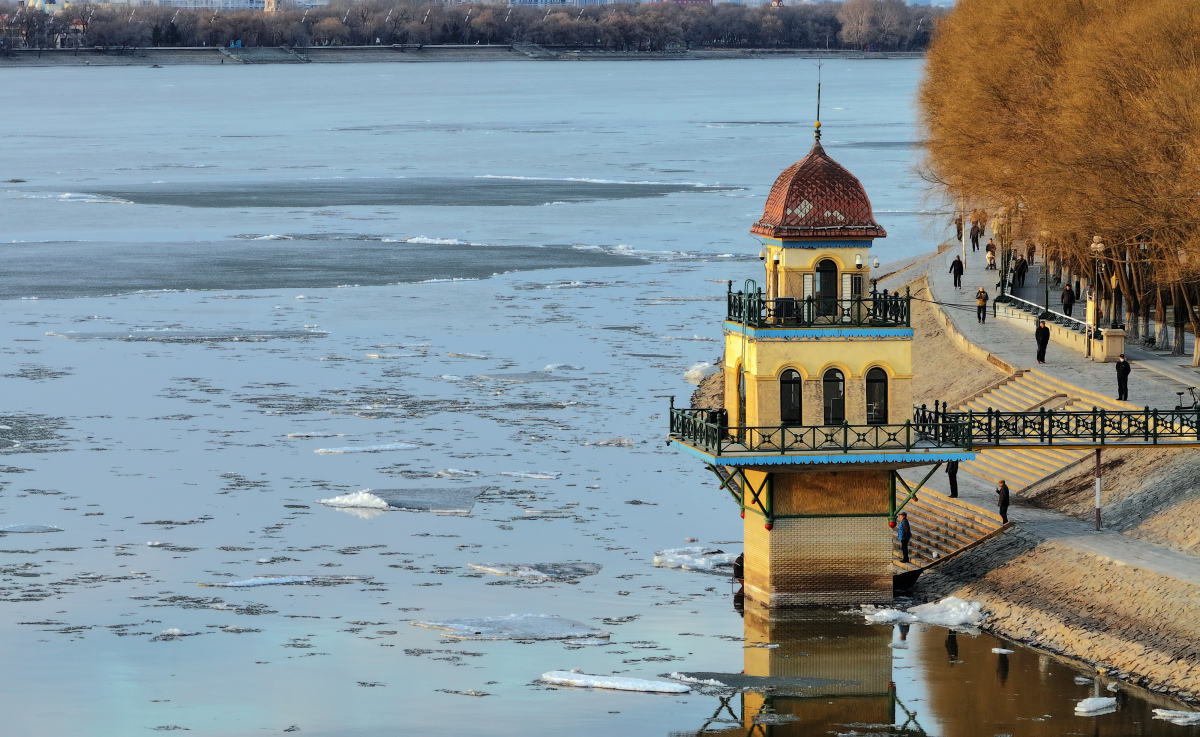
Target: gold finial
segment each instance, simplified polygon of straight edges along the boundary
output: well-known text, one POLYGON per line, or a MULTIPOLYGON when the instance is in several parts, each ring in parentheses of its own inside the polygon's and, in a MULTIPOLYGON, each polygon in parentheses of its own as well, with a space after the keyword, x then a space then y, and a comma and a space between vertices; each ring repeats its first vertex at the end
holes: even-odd
POLYGON ((819 141, 821 136, 821 132, 820 130, 821 124, 819 120, 814 123, 814 132, 815 140, 819 141))

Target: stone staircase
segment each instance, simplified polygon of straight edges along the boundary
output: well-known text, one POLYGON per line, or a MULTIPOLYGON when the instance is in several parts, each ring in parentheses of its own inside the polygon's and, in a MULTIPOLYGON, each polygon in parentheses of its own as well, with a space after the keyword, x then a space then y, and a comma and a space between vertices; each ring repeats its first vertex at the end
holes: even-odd
MULTIPOLYGON (((1135 410, 1140 408, 1060 381, 1038 370, 1018 371, 1007 378, 951 407, 952 411, 973 411, 984 414, 988 408, 1019 412, 1045 410, 1084 412, 1097 408, 1111 410, 1135 410)), ((1047 477, 1088 456, 1090 451, 1063 447, 998 449, 981 451, 974 461, 960 463, 960 470, 995 484, 1001 479, 1006 480, 1011 490, 1017 492, 1047 477)))
POLYGON ((946 556, 959 551, 1001 528, 1003 524, 998 514, 988 511, 957 498, 952 498, 930 489, 919 491, 916 499, 909 502, 902 510, 908 513, 913 536, 910 546, 910 563, 902 563, 899 542, 895 543, 893 560, 895 568, 900 571, 922 568, 946 556))

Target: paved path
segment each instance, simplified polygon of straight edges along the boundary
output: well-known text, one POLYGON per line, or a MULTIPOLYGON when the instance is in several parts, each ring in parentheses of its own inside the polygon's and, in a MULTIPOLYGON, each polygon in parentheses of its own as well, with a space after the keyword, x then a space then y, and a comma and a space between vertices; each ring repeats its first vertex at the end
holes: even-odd
MULTIPOLYGON (((994 297, 997 292, 998 272, 985 270, 986 262, 982 248, 977 252, 968 251, 962 289, 955 289, 948 265, 963 251, 958 247, 943 252, 881 284, 890 289, 927 274, 931 292, 913 295, 938 301, 956 329, 963 337, 1018 368, 1036 367, 1060 380, 1094 391, 1111 392, 1115 399, 1116 382, 1114 365, 1096 362, 1064 346, 1051 342, 1046 364, 1037 365, 1032 331, 1010 319, 988 317, 984 325, 976 321, 973 295, 980 284, 994 297)), ((1009 517, 1023 529, 1044 538, 1086 552, 1200 586, 1200 557, 1113 531, 1094 531, 1094 522, 1081 520, 1055 511, 1026 506, 1015 494, 1009 517)), ((1129 346, 1125 351, 1135 370, 1130 379, 1130 401, 1135 405, 1172 409, 1178 402, 1177 392, 1188 386, 1200 386, 1200 370, 1189 367, 1193 336, 1188 336, 1189 357, 1171 357, 1164 351, 1150 351, 1138 346, 1129 346)), ((994 486, 963 472, 959 474, 959 491, 964 500, 988 509, 996 509, 994 486)), ((1040 303, 1045 288, 1037 283, 1036 270, 1027 277, 1025 289, 1017 295, 1040 303)), ((943 493, 949 493, 945 474, 939 470, 927 485, 943 493)), ((907 470, 904 477, 912 483, 923 477, 930 467, 907 470)), ((1051 291, 1051 309, 1060 310, 1056 291, 1051 291)))

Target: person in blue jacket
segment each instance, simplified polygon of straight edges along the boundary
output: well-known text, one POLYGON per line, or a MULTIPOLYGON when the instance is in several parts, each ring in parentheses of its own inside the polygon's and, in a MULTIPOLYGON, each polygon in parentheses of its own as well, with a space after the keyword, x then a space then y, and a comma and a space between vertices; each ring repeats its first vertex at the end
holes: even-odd
POLYGON ((912 536, 910 524, 907 517, 907 513, 901 512, 899 516, 900 520, 898 536, 901 544, 902 562, 909 563, 909 546, 912 536))

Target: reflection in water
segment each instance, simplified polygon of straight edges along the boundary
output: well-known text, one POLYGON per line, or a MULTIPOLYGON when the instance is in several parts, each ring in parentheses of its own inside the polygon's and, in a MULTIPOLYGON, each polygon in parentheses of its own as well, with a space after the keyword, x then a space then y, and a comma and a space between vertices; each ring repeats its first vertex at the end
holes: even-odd
POLYGON ((1161 735, 1175 737, 1200 737, 1200 726, 1180 726, 1152 718, 1154 708, 1183 709, 1182 704, 1097 677, 1078 666, 989 635, 954 631, 926 625, 867 625, 860 614, 816 609, 769 612, 751 605, 744 613, 745 650, 741 663, 731 663, 727 673, 691 673, 692 677, 717 680, 730 688, 698 688, 712 699, 712 715, 692 731, 671 733, 675 735, 774 735, 782 737, 805 735, 936 735, 940 737, 1098 735, 1161 735), (1117 711, 1099 716, 1076 716, 1073 707, 1082 699, 1098 695, 1117 697, 1117 711), (993 648, 1012 650, 1012 654, 991 652, 993 648))

